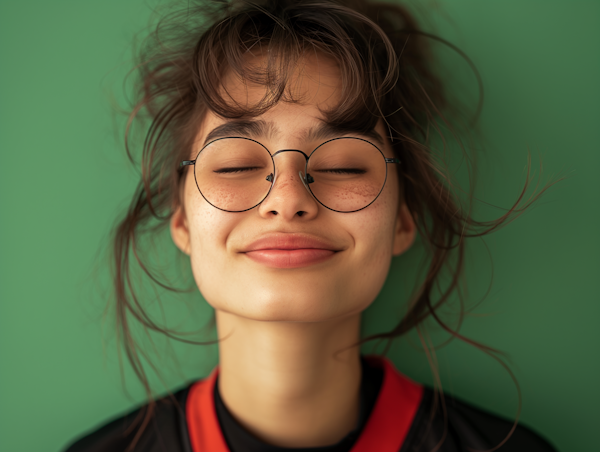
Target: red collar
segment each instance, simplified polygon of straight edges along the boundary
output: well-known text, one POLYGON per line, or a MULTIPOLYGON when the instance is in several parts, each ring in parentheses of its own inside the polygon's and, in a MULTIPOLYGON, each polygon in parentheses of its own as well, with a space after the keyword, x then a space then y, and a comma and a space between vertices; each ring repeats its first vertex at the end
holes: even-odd
MULTIPOLYGON (((399 451, 407 435, 421 401, 423 392, 422 386, 414 382, 398 372, 388 359, 375 356, 365 356, 371 365, 383 368, 384 372, 382 386, 371 415, 360 436, 350 452, 369 452, 375 450, 382 452, 395 452, 399 451)), ((193 452, 230 452, 221 431, 216 413, 213 396, 214 386, 218 372, 217 366, 207 378, 194 383, 190 389, 186 405, 186 418, 193 452)))

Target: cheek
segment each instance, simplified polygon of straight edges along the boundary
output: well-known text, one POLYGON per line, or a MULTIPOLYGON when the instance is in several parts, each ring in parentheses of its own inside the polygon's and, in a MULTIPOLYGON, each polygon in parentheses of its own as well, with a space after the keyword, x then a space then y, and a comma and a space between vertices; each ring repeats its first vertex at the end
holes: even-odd
POLYGON ((199 289, 204 294, 210 286, 210 281, 214 281, 219 275, 219 269, 225 267, 225 262, 221 262, 226 255, 224 251, 227 238, 230 232, 235 226, 232 215, 214 208, 206 202, 198 190, 192 176, 191 183, 188 179, 185 201, 190 237, 190 262, 194 278, 199 289))
POLYGON ((397 175, 390 171, 384 188, 375 202, 366 208, 358 212, 341 217, 341 221, 344 221, 346 227, 355 238, 357 246, 365 256, 372 254, 380 257, 389 254, 391 259, 392 247, 398 212, 399 196, 397 175))
POLYGON ((375 203, 363 211, 357 212, 357 218, 348 219, 348 229, 352 232, 355 242, 355 255, 353 261, 355 278, 351 280, 352 292, 360 294, 355 301, 364 309, 373 301, 380 291, 387 277, 392 259, 392 251, 396 214, 396 196, 381 196, 375 203))
POLYGON ((357 251, 359 258, 364 280, 369 282, 369 289, 371 294, 375 293, 375 296, 371 295, 371 302, 384 286, 391 264, 395 231, 397 225, 398 209, 400 199, 398 178, 395 168, 388 168, 388 177, 382 193, 373 204, 362 211, 356 212, 361 214, 354 219, 355 226, 353 228, 356 239, 357 251))

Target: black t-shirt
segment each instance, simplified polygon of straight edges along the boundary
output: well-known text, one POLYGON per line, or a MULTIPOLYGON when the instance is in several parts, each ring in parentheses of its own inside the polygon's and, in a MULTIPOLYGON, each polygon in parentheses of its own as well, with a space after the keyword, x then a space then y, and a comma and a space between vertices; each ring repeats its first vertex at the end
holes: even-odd
MULTIPOLYGON (((512 427, 513 422, 479 409, 457 399, 445 396, 446 416, 440 408, 440 403, 434 404, 435 398, 433 389, 424 387, 422 397, 407 435, 398 452, 430 452, 443 440, 437 452, 462 452, 471 449, 483 451, 497 446, 507 435, 512 427), (438 408, 433 413, 434 405, 438 408)), ((382 381, 382 372, 380 368, 369 365, 363 358, 362 363, 363 373, 360 392, 360 413, 357 427, 337 444, 319 448, 282 448, 263 443, 244 429, 228 412, 218 393, 218 385, 214 385, 214 400, 218 424, 231 452, 350 452, 354 444, 361 434, 378 398, 382 381)), ((165 397, 157 401, 156 410, 148 426, 144 430, 133 451, 138 452, 205 452, 192 450, 186 416, 186 402, 193 383, 173 393, 173 397, 165 397)), ((139 422, 142 418, 141 407, 111 421, 83 436, 66 448, 64 452, 125 452, 137 433, 139 422)), ((497 450, 501 452, 557 452, 548 442, 528 428, 520 424, 508 441, 497 450)), ((373 444, 373 451, 377 451, 377 444, 373 444)))

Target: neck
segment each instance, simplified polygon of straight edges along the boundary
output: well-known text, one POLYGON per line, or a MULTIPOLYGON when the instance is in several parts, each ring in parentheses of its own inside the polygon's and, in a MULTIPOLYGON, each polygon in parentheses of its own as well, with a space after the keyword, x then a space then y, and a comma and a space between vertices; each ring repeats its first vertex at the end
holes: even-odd
POLYGON ((339 441, 356 426, 359 410, 359 393, 361 374, 359 348, 350 346, 359 341, 360 314, 335 321, 314 323, 270 322, 254 321, 221 311, 216 311, 216 319, 220 338, 219 391, 225 405, 238 422, 258 438, 270 444, 282 447, 316 447, 330 445, 339 441))

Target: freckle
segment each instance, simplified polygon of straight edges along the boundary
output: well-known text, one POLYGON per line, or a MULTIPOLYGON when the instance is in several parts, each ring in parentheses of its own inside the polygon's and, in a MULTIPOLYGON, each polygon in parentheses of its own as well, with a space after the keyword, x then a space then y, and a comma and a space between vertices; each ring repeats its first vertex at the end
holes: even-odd
POLYGON ((366 186, 362 184, 347 184, 341 189, 334 191, 335 197, 339 199, 345 200, 358 197, 364 198, 366 200, 370 200, 375 197, 379 192, 379 188, 372 184, 366 186))
POLYGON ((206 189, 204 193, 208 201, 222 209, 228 210, 237 208, 237 205, 241 205, 246 202, 249 194, 245 193, 246 196, 242 196, 231 188, 225 187, 215 188, 217 187, 211 187, 208 191, 206 189))
POLYGON ((287 187, 291 184, 293 184, 295 180, 295 176, 294 175, 290 175, 290 176, 287 180, 279 179, 278 177, 278 180, 275 186, 278 189, 283 189, 287 187))

